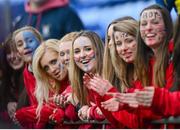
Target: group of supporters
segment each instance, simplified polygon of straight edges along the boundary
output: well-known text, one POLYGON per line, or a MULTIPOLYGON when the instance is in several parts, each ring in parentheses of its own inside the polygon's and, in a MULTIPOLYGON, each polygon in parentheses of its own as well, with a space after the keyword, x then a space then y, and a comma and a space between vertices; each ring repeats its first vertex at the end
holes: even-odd
MULTIPOLYGON (((53 39, 43 40, 40 32, 36 29, 30 26, 26 26, 18 29, 13 33, 3 45, 4 58, 2 62, 9 57, 12 59, 7 66, 1 65, 1 77, 5 77, 1 85, 11 83, 10 81, 14 80, 11 87, 18 86, 12 96, 16 97, 17 102, 11 101, 7 104, 9 116, 15 124, 19 125, 20 128, 84 128, 102 128, 102 124, 93 124, 89 123, 79 124, 64 124, 64 121, 74 122, 79 120, 86 121, 92 120, 99 121, 108 121, 104 128, 163 128, 163 125, 151 124, 152 121, 173 116, 178 116, 180 113, 180 94, 179 90, 180 84, 180 70, 179 66, 180 46, 179 30, 180 26, 180 16, 179 14, 173 29, 173 23, 170 14, 167 9, 156 4, 147 7, 142 10, 139 21, 129 16, 123 17, 115 20, 110 23, 107 29, 105 43, 101 39, 95 32, 85 30, 68 33, 60 39, 53 39), (6 78, 6 73, 11 75, 11 77, 6 78), (11 69, 3 69, 10 66, 11 69), (10 63, 15 64, 13 68, 10 63), (8 73, 3 71, 7 70, 8 73), (24 69, 22 74, 22 68, 24 69)), ((180 128, 179 124, 169 124, 168 128, 180 128)), ((9 100, 3 92, 3 101, 9 100)), ((10 93, 11 89, 6 89, 5 93, 10 93)))

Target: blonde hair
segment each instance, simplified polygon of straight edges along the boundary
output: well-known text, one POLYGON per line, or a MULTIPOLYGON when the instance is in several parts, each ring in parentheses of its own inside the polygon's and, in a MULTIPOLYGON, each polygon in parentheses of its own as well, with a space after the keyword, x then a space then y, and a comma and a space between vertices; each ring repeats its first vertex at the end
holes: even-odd
POLYGON ((70 33, 69 33, 62 37, 59 42, 61 45, 62 42, 73 41, 74 39, 80 32, 72 32, 70 33))
MULTIPOLYGON (((129 63, 127 63, 121 58, 119 56, 116 50, 116 47, 114 41, 114 35, 113 37, 113 45, 111 46, 107 45, 109 44, 106 37, 106 43, 105 48, 103 68, 103 77, 109 81, 115 86, 117 87, 120 92, 122 92, 124 91, 126 87, 131 87, 132 85, 132 80, 134 76, 134 65, 129 63)), ((138 23, 136 20, 132 19, 121 19, 123 20, 116 22, 118 23, 113 24, 113 32, 116 31, 118 31, 125 32, 134 37, 136 37, 138 27, 138 23)))
POLYGON ((89 38, 93 46, 94 52, 95 50, 95 55, 97 62, 96 66, 94 67, 96 68, 95 73, 101 74, 102 70, 102 66, 103 54, 104 46, 102 41, 98 35, 94 32, 88 31, 83 31, 78 34, 78 35, 74 40, 72 46, 70 54, 70 66, 69 77, 73 90, 73 95, 76 95, 81 105, 89 104, 88 100, 87 99, 87 90, 83 85, 83 76, 84 72, 77 66, 74 60, 74 48, 73 50, 74 41, 78 38, 82 36, 85 37, 89 38))
MULTIPOLYGON (((52 77, 48 76, 49 75, 45 72, 40 63, 41 59, 46 52, 48 50, 52 50, 58 53, 59 53, 58 46, 58 40, 54 39, 50 39, 48 40, 43 42, 36 50, 34 54, 32 65, 32 69, 33 69, 34 76, 36 80, 35 96, 36 96, 38 102, 38 106, 36 111, 37 115, 37 117, 40 117, 40 113, 42 106, 44 102, 48 102, 49 94, 49 90, 51 87, 51 85, 49 81, 50 79, 54 79, 52 77)), ((58 83, 59 82, 55 80, 56 84, 56 87, 59 87, 58 83)), ((59 89, 57 88, 56 88, 57 90, 59 89)))

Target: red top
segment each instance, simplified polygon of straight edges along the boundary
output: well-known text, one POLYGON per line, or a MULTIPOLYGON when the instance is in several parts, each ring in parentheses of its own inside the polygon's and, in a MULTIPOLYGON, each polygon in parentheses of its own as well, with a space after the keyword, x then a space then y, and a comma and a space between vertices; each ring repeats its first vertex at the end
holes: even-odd
POLYGON ((25 85, 29 100, 30 105, 36 105, 37 103, 37 102, 36 98, 34 94, 36 82, 34 75, 28 70, 28 65, 26 65, 23 72, 24 80, 24 85, 25 85))

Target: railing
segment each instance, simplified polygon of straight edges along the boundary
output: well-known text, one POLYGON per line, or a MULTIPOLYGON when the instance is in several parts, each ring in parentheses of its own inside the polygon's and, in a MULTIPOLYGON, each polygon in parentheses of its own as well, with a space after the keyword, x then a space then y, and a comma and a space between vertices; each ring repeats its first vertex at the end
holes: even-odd
POLYGON ((164 124, 164 129, 168 128, 167 127, 167 124, 180 124, 180 116, 176 117, 171 116, 171 117, 158 120, 152 121, 153 124, 164 124))
POLYGON ((77 121, 64 121, 64 124, 71 125, 75 125, 88 124, 97 124, 102 125, 102 129, 105 129, 105 125, 110 124, 107 120, 100 121, 92 120, 85 120, 83 121, 79 120, 77 121))

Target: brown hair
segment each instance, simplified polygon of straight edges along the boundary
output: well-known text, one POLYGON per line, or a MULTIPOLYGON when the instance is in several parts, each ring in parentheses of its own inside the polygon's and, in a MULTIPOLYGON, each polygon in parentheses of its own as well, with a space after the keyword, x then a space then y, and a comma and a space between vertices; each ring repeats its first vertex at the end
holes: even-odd
MULTIPOLYGON (((173 32, 173 26, 171 17, 167 9, 159 6, 155 4, 156 5, 152 5, 144 9, 143 10, 140 15, 141 16, 144 11, 147 10, 151 9, 155 9, 160 11, 162 15, 165 27, 166 36, 163 42, 158 49, 158 53, 156 56, 156 61, 153 70, 153 82, 155 85, 156 86, 163 87, 165 84, 165 71, 168 64, 169 59, 170 55, 168 51, 168 48, 169 42, 172 38, 173 32)), ((150 83, 148 75, 150 70, 149 66, 149 62, 150 58, 153 54, 152 49, 147 46, 146 45, 140 35, 140 31, 139 30, 137 38, 138 40, 137 52, 137 56, 136 60, 135 65, 137 71, 137 75, 138 79, 142 82, 143 86, 151 85, 150 84, 150 83)))

